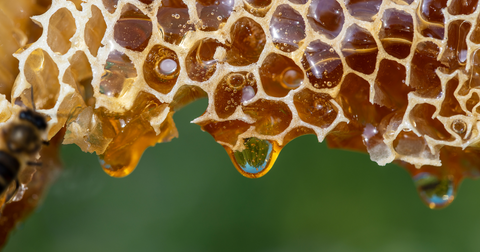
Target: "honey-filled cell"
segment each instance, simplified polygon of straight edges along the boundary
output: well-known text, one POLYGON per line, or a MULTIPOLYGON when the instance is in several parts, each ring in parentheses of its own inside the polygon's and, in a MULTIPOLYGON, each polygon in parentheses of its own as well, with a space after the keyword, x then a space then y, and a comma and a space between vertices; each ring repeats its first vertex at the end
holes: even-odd
POLYGON ((413 19, 411 15, 403 11, 398 10, 394 9, 387 9, 384 13, 382 19, 382 27, 379 33, 379 37, 383 47, 387 53, 397 58, 402 59, 408 57, 410 53, 414 35, 414 28, 413 19))
POLYGON ((456 115, 466 115, 462 108, 461 108, 460 104, 455 96, 455 91, 457 88, 459 84, 459 82, 457 78, 453 78, 447 82, 444 101, 442 103, 440 112, 440 116, 446 117, 450 117, 456 115))
POLYGON ((342 29, 345 19, 343 9, 339 3, 335 0, 312 0, 309 7, 307 17, 310 24, 314 31, 315 31, 329 39, 332 39, 338 36, 342 29))
POLYGON ((157 21, 160 27, 164 40, 169 43, 179 45, 188 32, 196 30, 194 25, 190 18, 187 5, 181 0, 162 0, 162 4, 159 8, 157 14, 157 21))
POLYGON ((41 49, 35 49, 28 57, 25 63, 25 67, 24 72, 27 82, 32 85, 33 93, 33 100, 37 109, 50 109, 54 107, 58 99, 60 91, 60 83, 58 78, 59 74, 59 70, 56 64, 47 52, 41 49))
POLYGON ((424 36, 442 40, 445 32, 444 25, 445 18, 443 14, 443 10, 447 5, 447 0, 422 0, 418 7, 417 16, 417 22, 419 26, 420 33, 424 36))
POLYGON ((273 14, 272 18, 270 22, 270 33, 272 37, 274 45, 279 49, 285 52, 290 52, 294 51, 298 49, 300 43, 304 40, 306 36, 305 31, 305 23, 300 13, 288 5, 284 4, 277 7, 273 14))
POLYGON ((102 0, 103 5, 104 5, 106 10, 111 13, 114 13, 116 10, 118 4, 118 0, 102 0))
POLYGON ((66 71, 63 78, 63 82, 67 83, 71 85, 83 99, 84 103, 89 106, 94 106, 95 102, 95 98, 93 97, 92 76, 93 75, 90 63, 89 63, 88 59, 83 51, 77 51, 69 60, 70 66, 66 71))
POLYGON ((123 94, 124 90, 129 89, 137 77, 137 73, 134 65, 130 59, 127 55, 121 52, 114 50, 116 51, 111 52, 108 57, 104 66, 104 73, 103 73, 100 81, 99 90, 100 93, 112 97, 117 97, 123 94))
POLYGON ((262 86, 266 94, 270 96, 277 97, 283 97, 287 95, 290 91, 296 89, 302 85, 304 80, 304 74, 301 68, 295 64, 293 60, 287 57, 275 53, 271 53, 266 57, 261 66, 259 70, 262 86))
POLYGON ((426 152, 430 153, 429 148, 423 136, 417 136, 414 132, 410 131, 401 131, 397 136, 393 142, 393 147, 396 152, 401 155, 417 157, 421 157, 426 152))
POLYGON ((369 102, 370 91, 370 85, 366 80, 355 74, 349 73, 345 78, 341 86, 340 92, 336 98, 337 103, 341 106, 345 115, 351 122, 352 126, 359 124, 363 126, 370 124, 375 127, 379 124, 383 117, 390 113, 391 110, 369 102))
POLYGON ((92 17, 90 19, 86 24, 85 29, 85 41, 91 54, 95 57, 97 56, 98 50, 102 44, 101 43, 105 33, 106 29, 106 24, 103 16, 100 10, 93 4, 91 8, 92 13, 92 17))
POLYGON ((222 78, 215 91, 215 99, 214 97, 215 110, 217 114, 220 118, 226 118, 233 114, 238 106, 241 106, 244 102, 249 100, 253 98, 257 91, 257 86, 256 81, 252 73, 244 72, 234 72, 228 74, 222 78))
POLYGON ((467 0, 469 1, 463 0, 452 0, 449 6, 448 7, 448 12, 453 15, 468 15, 473 13, 477 9, 478 1, 479 0, 467 0))
POLYGON ((264 17, 266 14, 270 9, 272 4, 272 0, 243 0, 245 10, 255 16, 260 17, 264 17))
POLYGON ((199 29, 205 31, 215 31, 222 28, 227 21, 233 11, 234 5, 235 2, 230 0, 196 0, 196 6, 197 14, 200 20, 199 29))
POLYGON ((57 11, 51 16, 49 20, 47 42, 48 44, 53 51, 57 53, 64 54, 69 50, 71 46, 71 42, 70 40, 75 33, 76 29, 75 20, 72 14, 66 8, 62 8, 57 11))
POLYGON ((423 135, 427 135, 435 139, 440 140, 448 140, 451 136, 445 129, 444 125, 436 118, 432 118, 433 114, 435 113, 436 109, 433 105, 422 103, 423 104, 418 104, 411 110, 409 118, 410 118, 412 125, 416 128, 419 133, 423 135))
POLYGON ((251 125, 242 121, 238 120, 232 120, 230 121, 221 121, 223 122, 210 121, 199 123, 202 129, 207 132, 217 141, 227 143, 233 146, 237 143, 239 135, 243 133, 249 129, 251 125))
POLYGON ((165 94, 169 93, 175 85, 179 75, 180 69, 180 65, 179 60, 176 53, 172 50, 166 47, 159 45, 155 45, 150 51, 145 60, 143 67, 143 71, 145 80, 150 87, 159 92, 165 94))
POLYGON ((333 88, 339 84, 343 75, 343 65, 339 56, 332 47, 318 40, 311 42, 307 47, 301 60, 302 65, 312 86, 319 89, 326 88, 333 88))
POLYGON ((236 66, 245 66, 257 62, 266 44, 266 36, 264 31, 260 25, 252 19, 247 17, 242 17, 235 22, 232 26, 230 32, 231 41, 228 45, 226 61, 231 65, 236 66))
POLYGON ((141 52, 146 48, 152 35, 152 23, 148 16, 143 13, 135 6, 131 4, 127 4, 123 7, 121 15, 114 27, 114 40, 121 46, 128 49, 141 52))
POLYGON ((254 127, 255 125, 255 131, 263 135, 277 135, 281 133, 289 126, 292 119, 292 113, 289 108, 285 103, 277 101, 272 101, 264 99, 259 99, 259 100, 242 108, 244 113, 251 117, 255 120, 254 127))
POLYGON ((437 59, 440 50, 436 44, 432 42, 428 41, 426 42, 422 42, 418 44, 411 62, 410 82, 410 86, 415 89, 417 94, 422 97, 431 98, 437 98, 441 96, 442 92, 441 83, 440 79, 436 73, 436 69, 442 66, 442 65, 437 59))
POLYGON ((378 71, 374 86, 375 90, 374 103, 388 108, 397 110, 403 108, 405 108, 408 104, 408 93, 414 90, 406 85, 406 68, 401 64, 391 60, 384 59, 380 63, 379 71, 378 71))
POLYGON ((213 58, 218 47, 222 46, 222 44, 216 40, 210 38, 206 38, 197 42, 192 48, 188 55, 187 55, 185 64, 186 66, 186 71, 190 79, 200 82, 207 81, 216 71, 217 60, 213 58))
POLYGON ((338 109, 329 101, 333 98, 327 94, 314 92, 308 89, 304 89, 294 95, 294 104, 297 110, 299 116, 301 120, 307 123, 323 128, 327 128, 333 123, 336 118, 338 113, 337 111, 338 109))
POLYGON ((345 37, 342 42, 342 53, 347 63, 352 69, 360 72, 366 74, 372 74, 375 70, 376 62, 378 51, 378 47, 373 37, 368 30, 360 27, 354 24, 347 29, 345 37))
POLYGON ((382 3, 382 0, 347 0, 346 3, 346 7, 350 14, 351 15, 356 18, 360 20, 371 22, 374 21, 374 17, 378 12, 382 3))
POLYGON ((464 68, 465 67, 468 55, 466 54, 468 53, 467 36, 470 31, 471 25, 469 22, 462 20, 456 20, 449 23, 448 30, 447 45, 443 54, 441 61, 446 67, 447 65, 446 72, 451 73, 460 68, 464 68))

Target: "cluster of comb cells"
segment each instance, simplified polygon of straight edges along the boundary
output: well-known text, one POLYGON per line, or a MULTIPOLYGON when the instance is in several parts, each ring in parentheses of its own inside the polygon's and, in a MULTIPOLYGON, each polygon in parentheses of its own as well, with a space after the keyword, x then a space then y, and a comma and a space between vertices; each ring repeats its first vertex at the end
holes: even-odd
MULTIPOLYGON (((172 117, 176 111, 196 99, 207 97, 209 102, 205 113, 193 121, 225 148, 237 170, 246 177, 255 178, 265 175, 272 167, 281 149, 290 141, 304 134, 315 134, 320 142, 326 139, 330 147, 368 152, 372 160, 380 165, 395 162, 406 168, 411 174, 422 200, 431 208, 442 208, 452 201, 459 183, 466 177, 477 178, 480 174, 480 123, 480 11, 477 0, 198 0, 95 0, 81 1, 53 0, 44 13, 31 18, 40 27, 34 42, 26 34, 21 40, 14 36, 18 50, 0 70, 0 122, 7 123, 15 117, 19 107, 34 108, 48 119, 48 139, 58 137, 65 144, 77 144, 84 151, 98 153, 104 171, 114 177, 126 176, 134 170, 144 150, 157 143, 170 141, 177 133, 172 117), (5 68, 10 65, 18 66, 18 70, 5 68)), ((29 13, 35 15, 44 1, 38 1, 29 13)), ((0 39, 12 39, 12 33, 0 39)), ((36 29, 22 28, 28 32, 36 29)))

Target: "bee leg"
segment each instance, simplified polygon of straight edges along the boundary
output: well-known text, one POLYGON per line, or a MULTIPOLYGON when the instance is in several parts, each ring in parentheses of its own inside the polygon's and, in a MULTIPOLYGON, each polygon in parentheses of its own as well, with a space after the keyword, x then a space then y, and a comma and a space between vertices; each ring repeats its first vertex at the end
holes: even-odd
POLYGON ((19 179, 16 179, 14 180, 15 184, 15 190, 7 195, 6 197, 6 201, 7 203, 11 203, 19 190, 20 186, 20 184, 18 180, 19 179))
POLYGON ((28 160, 27 165, 32 166, 42 166, 42 162, 37 162, 29 161, 28 160))

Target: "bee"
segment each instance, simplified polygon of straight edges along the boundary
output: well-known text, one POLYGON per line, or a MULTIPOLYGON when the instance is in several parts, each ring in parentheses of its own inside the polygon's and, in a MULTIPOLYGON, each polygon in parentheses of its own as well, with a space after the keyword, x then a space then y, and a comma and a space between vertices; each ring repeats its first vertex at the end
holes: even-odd
POLYGON ((3 148, 0 148, 0 195, 4 194, 12 183, 15 183, 16 188, 12 194, 11 192, 7 200, 15 194, 19 187, 18 175, 25 165, 41 166, 42 164, 24 160, 28 160, 37 155, 43 143, 44 144, 48 144, 48 142, 43 141, 42 137, 46 131, 47 127, 47 124, 44 116, 30 109, 24 109, 19 113, 17 118, 5 125, 1 132, 1 134, 4 140, 3 144, 3 148))

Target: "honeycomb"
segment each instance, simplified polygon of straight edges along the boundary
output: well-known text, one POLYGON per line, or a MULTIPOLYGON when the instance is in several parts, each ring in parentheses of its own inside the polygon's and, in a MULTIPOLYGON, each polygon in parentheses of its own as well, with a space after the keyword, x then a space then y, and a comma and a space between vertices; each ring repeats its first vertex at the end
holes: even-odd
POLYGON ((431 208, 442 208, 451 203, 462 179, 480 177, 480 139, 478 122, 480 110, 480 15, 477 0, 265 0, 97 0, 79 1, 53 0, 47 11, 37 16, 49 3, 24 0, 0 4, 0 11, 13 14, 0 24, 12 22, 17 5, 25 4, 34 22, 43 29, 27 27, 28 18, 18 27, 7 27, 2 38, 8 46, 0 46, 3 64, 0 69, 0 123, 7 123, 14 117, 17 105, 34 108, 48 118, 48 139, 64 134, 63 144, 77 144, 84 151, 96 153, 105 172, 114 177, 124 177, 134 170, 146 148, 179 136, 172 118, 175 112, 196 99, 207 97, 209 102, 205 113, 193 121, 224 147, 237 170, 246 177, 257 178, 266 174, 272 167, 282 148, 294 138, 313 133, 321 143, 325 138, 330 147, 368 152, 372 160, 381 165, 394 162, 404 167, 411 174, 422 200, 431 208), (25 31, 37 34, 29 39, 25 31), (20 46, 13 59, 9 56, 20 46))

